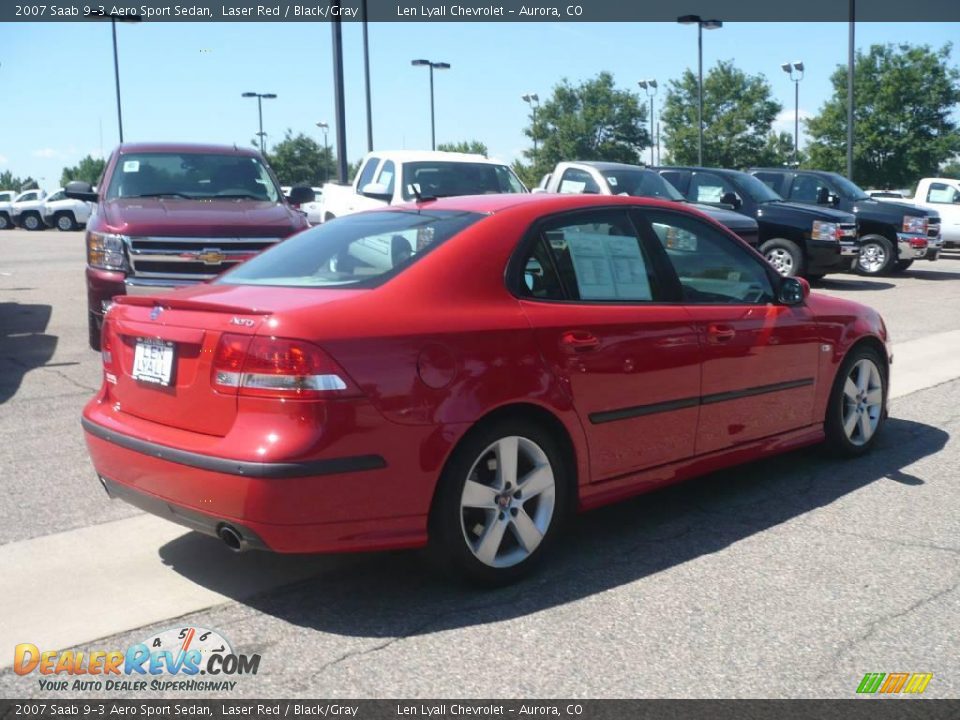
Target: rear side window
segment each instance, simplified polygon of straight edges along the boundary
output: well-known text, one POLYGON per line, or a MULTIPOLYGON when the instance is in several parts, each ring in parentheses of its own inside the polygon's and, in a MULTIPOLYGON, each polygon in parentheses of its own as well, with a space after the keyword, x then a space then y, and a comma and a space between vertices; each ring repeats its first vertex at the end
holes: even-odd
POLYGON ((373 287, 396 275, 433 249, 482 218, 481 214, 456 211, 405 211, 398 210, 349 215, 298 234, 272 247, 217 279, 217 284, 285 286, 289 287, 373 287))
POLYGON ((524 294, 531 297, 617 303, 648 302, 660 299, 659 284, 649 257, 628 214, 617 209, 574 214, 553 220, 544 225, 535 244, 523 259, 524 279, 524 294))
POLYGON ((648 211, 644 213, 679 279, 685 302, 708 304, 761 304, 772 302, 774 296, 771 282, 759 259, 717 229, 690 216, 660 211, 648 211))

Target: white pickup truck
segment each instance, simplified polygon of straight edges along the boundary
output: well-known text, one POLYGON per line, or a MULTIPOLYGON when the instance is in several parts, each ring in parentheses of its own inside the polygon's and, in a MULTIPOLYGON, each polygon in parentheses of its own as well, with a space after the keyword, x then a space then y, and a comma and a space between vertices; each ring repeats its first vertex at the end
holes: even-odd
POLYGON ((690 203, 673 186, 657 173, 642 166, 611 162, 592 161, 560 162, 552 173, 545 176, 533 192, 614 195, 627 195, 637 197, 648 197, 685 203, 706 214, 728 228, 753 247, 757 247, 759 243, 758 221, 739 213, 709 205, 690 203))
POLYGON ((351 186, 328 183, 322 189, 322 218, 324 222, 334 218, 383 206, 403 203, 423 198, 499 193, 526 193, 527 189, 508 165, 479 155, 433 151, 389 151, 369 153, 364 159, 351 186))
MULTIPOLYGON (((960 180, 953 178, 925 178, 919 181, 916 191, 912 198, 889 198, 895 202, 904 203, 936 211, 941 219, 940 234, 945 247, 960 247, 960 180)), ((877 197, 878 200, 889 200, 887 198, 877 197)))
POLYGON ((64 188, 60 188, 46 197, 41 208, 42 221, 49 227, 55 227, 61 231, 70 231, 86 225, 93 211, 93 203, 67 198, 64 188))
POLYGON ((13 227, 13 223, 10 214, 10 209, 13 201, 19 193, 15 191, 0 191, 0 230, 5 229, 9 229, 13 227))
POLYGON ((30 189, 19 194, 12 203, 9 210, 10 218, 13 224, 32 231, 46 229, 42 219, 42 211, 43 203, 47 195, 46 191, 35 189, 30 189))

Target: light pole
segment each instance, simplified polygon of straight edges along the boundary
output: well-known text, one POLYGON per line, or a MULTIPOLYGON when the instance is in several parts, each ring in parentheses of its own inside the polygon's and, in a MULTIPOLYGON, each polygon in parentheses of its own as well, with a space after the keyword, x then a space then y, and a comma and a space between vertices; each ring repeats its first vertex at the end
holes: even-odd
POLYGON ((530 105, 532 114, 532 121, 533 125, 532 130, 533 147, 534 157, 537 153, 538 147, 536 133, 536 113, 539 106, 539 98, 537 93, 530 93, 522 95, 522 100, 530 105))
POLYGON ((119 139, 122 144, 124 140, 122 118, 118 55, 117 36, 116 25, 117 21, 124 22, 140 22, 142 18, 138 15, 123 15, 116 13, 102 13, 91 11, 89 16, 97 16, 111 19, 111 25, 115 78, 116 98, 117 108, 119 139))
POLYGON ((782 70, 787 73, 795 85, 795 129, 794 138, 795 142, 794 155, 794 162, 799 164, 798 142, 799 144, 799 82, 803 79, 804 69, 804 65, 802 61, 796 61, 792 63, 785 63, 781 65, 782 70), (795 76, 794 72, 798 73, 795 76))
POLYGON ((327 163, 326 161, 329 156, 328 133, 329 127, 328 123, 322 121, 316 123, 316 126, 322 130, 324 138, 324 182, 327 182, 328 178, 327 163))
POLYGON ((855 0, 849 0, 848 54, 847 73, 847 137, 846 160, 846 177, 853 182, 854 140, 854 104, 855 100, 854 91, 855 51, 855 0))
POLYGON ((703 165, 703 64, 702 33, 703 29, 719 29, 723 25, 722 21, 714 19, 710 20, 703 20, 699 15, 685 15, 678 17, 677 22, 681 24, 697 24, 698 28, 698 165, 703 165))
POLYGON ((248 98, 256 97, 258 101, 259 131, 258 135, 260 139, 260 145, 261 153, 265 155, 265 148, 263 127, 262 104, 262 99, 273 99, 277 98, 277 94, 269 93, 244 92, 241 97, 248 98))
POLYGON ((430 96, 432 149, 436 150, 435 133, 434 91, 434 83, 433 74, 435 69, 450 69, 450 64, 443 62, 435 62, 424 59, 416 59, 411 61, 412 66, 425 66, 429 67, 430 75, 430 96))
POLYGON ((654 152, 654 97, 657 91, 658 85, 656 79, 648 79, 637 82, 638 84, 645 92, 649 98, 650 102, 650 130, 651 152, 651 165, 655 165, 654 152))

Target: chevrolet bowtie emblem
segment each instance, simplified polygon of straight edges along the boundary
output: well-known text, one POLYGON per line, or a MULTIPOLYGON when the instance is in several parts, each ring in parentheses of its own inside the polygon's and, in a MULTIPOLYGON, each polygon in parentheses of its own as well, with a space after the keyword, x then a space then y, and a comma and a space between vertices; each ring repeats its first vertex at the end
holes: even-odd
POLYGON ((214 249, 205 249, 196 255, 197 259, 207 265, 220 265, 226 258, 225 253, 214 249))

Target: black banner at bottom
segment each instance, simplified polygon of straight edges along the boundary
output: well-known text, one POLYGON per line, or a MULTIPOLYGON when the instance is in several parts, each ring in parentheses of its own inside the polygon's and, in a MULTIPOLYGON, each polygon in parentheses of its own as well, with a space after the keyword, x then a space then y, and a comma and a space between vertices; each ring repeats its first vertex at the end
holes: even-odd
POLYGON ((95 700, 0 700, 0 720, 47 718, 231 718, 238 720, 289 718, 342 718, 364 720, 426 719, 430 720, 516 718, 523 720, 547 718, 566 718, 571 720, 785 720, 955 720, 960 717, 960 700, 933 700, 894 698, 859 698, 847 700, 429 700, 95 700))

